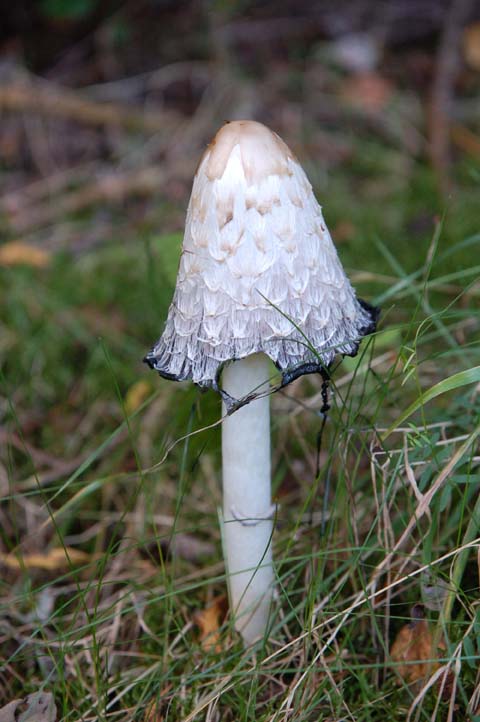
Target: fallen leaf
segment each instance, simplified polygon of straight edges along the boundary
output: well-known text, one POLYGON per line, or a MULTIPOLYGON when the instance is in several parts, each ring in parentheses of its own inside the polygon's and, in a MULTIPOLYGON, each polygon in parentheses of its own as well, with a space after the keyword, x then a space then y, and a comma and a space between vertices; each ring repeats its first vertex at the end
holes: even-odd
POLYGON ((37 692, 30 695, 23 701, 27 708, 22 712, 18 718, 18 722, 55 722, 57 716, 57 712, 52 693, 37 692))
POLYGON ((15 700, 0 708, 0 722, 16 722, 15 717, 15 712, 18 706, 21 704, 22 700, 15 700))
POLYGON ((412 620, 400 629, 392 646, 390 655, 393 662, 396 662, 395 670, 406 682, 411 684, 423 680, 439 667, 438 658, 438 651, 445 648, 443 641, 439 643, 437 651, 433 649, 433 635, 427 621, 423 618, 423 605, 415 605, 411 611, 412 620))
POLYGON ((200 639, 201 645, 204 650, 208 651, 213 649, 218 652, 222 649, 219 643, 220 636, 219 629, 226 612, 226 597, 223 595, 215 598, 214 601, 201 611, 197 612, 195 616, 195 622, 200 630, 200 639))
POLYGON ((480 22, 476 22, 465 28, 463 35, 463 52, 466 63, 473 69, 480 72, 480 22))
POLYGON ((38 268, 43 268, 48 266, 50 262, 50 254, 45 250, 35 246, 19 241, 11 241, 0 246, 0 266, 7 266, 26 265, 38 268))
POLYGON ((129 415, 136 411, 148 397, 152 390, 151 384, 145 380, 140 380, 133 384, 128 390, 125 397, 125 409, 128 415, 129 415))
POLYGON ((57 712, 52 693, 38 692, 29 695, 23 699, 14 700, 0 709, 0 722, 55 722, 57 717, 57 712))
POLYGON ((71 564, 81 564, 90 561, 90 555, 80 550, 69 547, 61 547, 59 548, 54 548, 45 553, 36 553, 23 555, 10 553, 0 553, 0 563, 9 568, 16 570, 25 568, 30 569, 34 568, 48 570, 57 570, 63 568, 67 568, 71 564))

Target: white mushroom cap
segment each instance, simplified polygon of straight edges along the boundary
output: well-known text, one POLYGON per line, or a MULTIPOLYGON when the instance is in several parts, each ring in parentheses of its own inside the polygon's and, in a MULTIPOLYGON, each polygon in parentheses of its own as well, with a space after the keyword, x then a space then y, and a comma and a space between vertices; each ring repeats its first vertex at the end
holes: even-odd
POLYGON ((216 388, 221 369, 226 362, 262 352, 268 355, 282 373, 284 384, 302 374, 321 371, 331 363, 337 353, 355 355, 360 337, 375 330, 377 310, 358 300, 343 269, 308 179, 294 155, 279 136, 260 123, 251 121, 234 121, 223 126, 205 151, 195 177, 187 214, 183 248, 175 292, 163 335, 144 360, 164 377, 177 380, 191 379, 198 385, 216 388))

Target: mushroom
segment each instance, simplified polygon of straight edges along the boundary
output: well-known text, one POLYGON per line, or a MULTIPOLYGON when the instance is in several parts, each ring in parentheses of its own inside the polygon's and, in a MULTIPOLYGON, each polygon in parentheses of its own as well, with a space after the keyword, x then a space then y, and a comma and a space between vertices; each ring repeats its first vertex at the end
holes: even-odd
POLYGON ((340 262, 310 184, 296 157, 278 135, 258 122, 244 120, 225 123, 204 153, 197 170, 188 207, 182 253, 175 292, 163 334, 144 360, 163 377, 179 381, 190 380, 204 388, 213 388, 222 395, 224 420, 222 424, 223 508, 222 534, 231 606, 236 626, 247 645, 266 635, 274 580, 271 549, 274 509, 271 497, 269 383, 272 361, 281 373, 281 387, 304 374, 324 373, 337 354, 355 356, 361 337, 375 330, 378 311, 356 297, 340 262))

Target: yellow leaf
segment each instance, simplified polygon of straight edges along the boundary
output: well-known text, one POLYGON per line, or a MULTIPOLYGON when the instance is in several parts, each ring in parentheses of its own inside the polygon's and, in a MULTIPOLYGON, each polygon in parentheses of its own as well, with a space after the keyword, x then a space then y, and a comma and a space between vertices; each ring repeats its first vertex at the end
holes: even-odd
POLYGON ((416 683, 426 678, 439 667, 438 661, 439 650, 445 649, 444 641, 440 642, 437 649, 433 649, 434 639, 428 623, 423 617, 423 608, 420 604, 412 608, 412 621, 405 625, 400 629, 392 646, 390 655, 392 660, 397 663, 395 669, 407 683, 416 683))
POLYGON ((26 265, 38 268, 43 268, 49 265, 50 261, 50 254, 45 250, 35 246, 19 241, 14 241, 0 245, 0 266, 5 266, 26 265))
POLYGON ((10 553, 0 553, 0 563, 11 569, 31 569, 56 570, 64 568, 68 568, 70 564, 81 564, 90 561, 90 555, 82 551, 69 547, 54 548, 45 553, 36 553, 23 555, 10 553))
POLYGON ((219 641, 220 637, 219 630, 223 617, 224 619, 226 608, 226 597, 223 595, 215 598, 213 602, 204 609, 198 612, 195 616, 195 622, 200 630, 200 640, 202 648, 207 651, 213 649, 218 652, 221 648, 219 641))
POLYGON ((150 393, 152 388, 149 382, 145 380, 140 380, 133 384, 128 390, 125 397, 125 409, 128 415, 130 415, 138 409, 146 399, 150 393))

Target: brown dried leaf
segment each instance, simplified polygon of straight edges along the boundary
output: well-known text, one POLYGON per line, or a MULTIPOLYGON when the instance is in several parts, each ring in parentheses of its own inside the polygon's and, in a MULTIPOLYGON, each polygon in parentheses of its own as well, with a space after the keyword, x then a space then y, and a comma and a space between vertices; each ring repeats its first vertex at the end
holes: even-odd
POLYGON ((465 28, 463 35, 463 52, 466 63, 473 69, 480 72, 480 22, 476 22, 465 28))
POLYGON ((219 629, 226 613, 226 597, 223 595, 215 598, 213 602, 207 606, 204 610, 197 612, 195 616, 195 622, 200 630, 200 640, 202 648, 207 651, 214 649, 217 652, 221 650, 219 629))
POLYGON ((400 629, 392 646, 390 655, 393 662, 397 662, 395 669, 407 683, 415 683, 424 679, 438 668, 438 649, 444 648, 444 643, 440 642, 437 650, 433 650, 434 642, 433 636, 427 621, 423 617, 423 608, 420 604, 412 608, 412 621, 405 625, 400 629))
POLYGON ((50 254, 45 250, 21 241, 14 241, 0 245, 0 266, 9 267, 19 265, 26 265, 38 268, 43 268, 48 266, 50 262, 50 254))
POLYGON ((0 553, 0 563, 11 569, 17 570, 26 568, 31 569, 56 570, 68 567, 71 564, 81 564, 90 561, 90 555, 80 550, 69 547, 62 547, 58 548, 54 548, 45 553, 36 553, 24 555, 9 553, 0 553))

